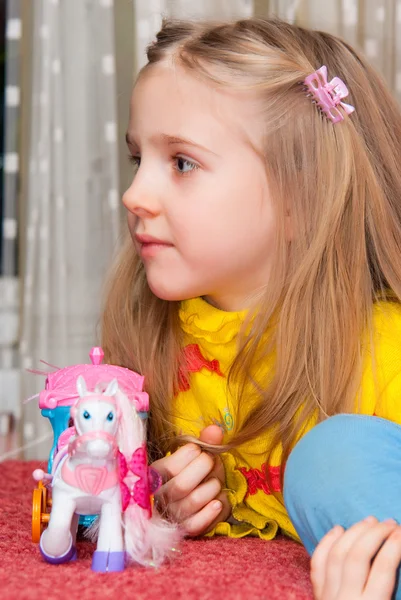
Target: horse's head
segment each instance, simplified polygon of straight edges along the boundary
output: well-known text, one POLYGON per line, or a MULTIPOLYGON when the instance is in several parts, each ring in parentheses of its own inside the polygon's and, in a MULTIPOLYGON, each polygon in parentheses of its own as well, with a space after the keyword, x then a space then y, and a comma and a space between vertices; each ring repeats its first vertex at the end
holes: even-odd
POLYGON ((71 410, 71 415, 74 420, 74 425, 78 436, 82 436, 85 441, 85 452, 90 456, 94 458, 107 458, 114 449, 116 445, 115 440, 119 425, 120 412, 114 395, 118 392, 118 384, 116 379, 112 380, 108 385, 106 390, 102 393, 88 392, 84 378, 80 376, 77 381, 77 388, 79 397, 71 410))

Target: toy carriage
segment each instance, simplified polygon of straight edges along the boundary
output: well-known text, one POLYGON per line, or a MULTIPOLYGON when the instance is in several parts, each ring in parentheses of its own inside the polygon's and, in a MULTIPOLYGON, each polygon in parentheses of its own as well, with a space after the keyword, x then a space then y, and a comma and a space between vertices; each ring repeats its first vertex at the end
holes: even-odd
MULTIPOLYGON (((118 380, 119 387, 131 400, 138 414, 142 419, 146 419, 148 412, 148 395, 143 390, 143 384, 144 378, 131 370, 118 366, 102 364, 104 353, 100 347, 92 347, 90 354, 91 364, 76 365, 58 369, 53 372, 47 373, 45 388, 39 395, 39 406, 41 410, 41 414, 49 419, 53 430, 53 444, 51 449, 47 467, 48 474, 42 472, 43 478, 38 483, 33 493, 32 532, 32 540, 38 544, 45 527, 49 523, 52 504, 51 491, 49 483, 55 457, 62 448, 66 448, 74 433, 72 425, 71 408, 77 400, 77 377, 83 376, 88 385, 94 388, 100 383, 105 386, 114 379, 118 380)), ((88 528, 94 521, 96 515, 80 515, 79 524, 88 528)))

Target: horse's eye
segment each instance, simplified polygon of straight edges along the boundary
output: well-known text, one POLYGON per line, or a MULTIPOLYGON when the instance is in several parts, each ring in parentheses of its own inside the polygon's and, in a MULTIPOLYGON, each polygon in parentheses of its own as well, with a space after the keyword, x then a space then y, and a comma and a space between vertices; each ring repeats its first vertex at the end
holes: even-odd
POLYGON ((111 422, 112 420, 113 422, 114 416, 113 412, 110 412, 107 416, 107 420, 111 422))
POLYGON ((90 414, 86 409, 83 414, 83 418, 86 419, 90 419, 91 415, 90 414))

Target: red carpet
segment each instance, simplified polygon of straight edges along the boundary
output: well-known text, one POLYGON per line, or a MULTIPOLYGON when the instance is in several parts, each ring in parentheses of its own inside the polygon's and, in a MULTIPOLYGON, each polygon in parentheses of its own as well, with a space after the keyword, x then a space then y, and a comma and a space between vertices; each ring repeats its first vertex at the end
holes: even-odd
POLYGON ((282 538, 269 542, 253 539, 231 540, 226 538, 189 540, 182 544, 182 553, 174 562, 154 571, 131 567, 123 573, 107 574, 91 573, 90 566, 93 545, 87 542, 78 542, 78 561, 67 565, 53 566, 42 562, 37 545, 31 542, 31 500, 34 483, 30 475, 38 463, 8 461, 0 465, 0 553, 0 600, 88 600, 108 598, 120 600, 130 599, 135 600, 254 600, 312 600, 312 595, 308 572, 309 560, 305 551, 300 545, 282 538))

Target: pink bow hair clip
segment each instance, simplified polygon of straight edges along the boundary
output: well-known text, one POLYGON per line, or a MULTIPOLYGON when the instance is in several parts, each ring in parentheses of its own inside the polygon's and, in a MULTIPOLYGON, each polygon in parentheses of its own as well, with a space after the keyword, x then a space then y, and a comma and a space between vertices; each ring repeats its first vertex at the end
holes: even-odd
POLYGON ((120 451, 118 455, 119 463, 119 472, 122 508, 124 512, 132 502, 136 504, 148 512, 149 519, 152 514, 152 504, 151 499, 154 494, 162 485, 162 479, 160 474, 154 469, 148 466, 146 449, 145 444, 134 452, 128 463, 120 451), (127 475, 130 471, 139 478, 130 488, 124 481, 127 475))
POLYGON ((332 123, 337 123, 344 120, 344 116, 338 108, 340 105, 348 116, 355 111, 354 107, 341 101, 349 95, 348 89, 344 82, 338 77, 333 78, 329 83, 327 80, 327 67, 323 65, 320 69, 308 76, 303 82, 309 97, 313 97, 313 100, 332 123))

